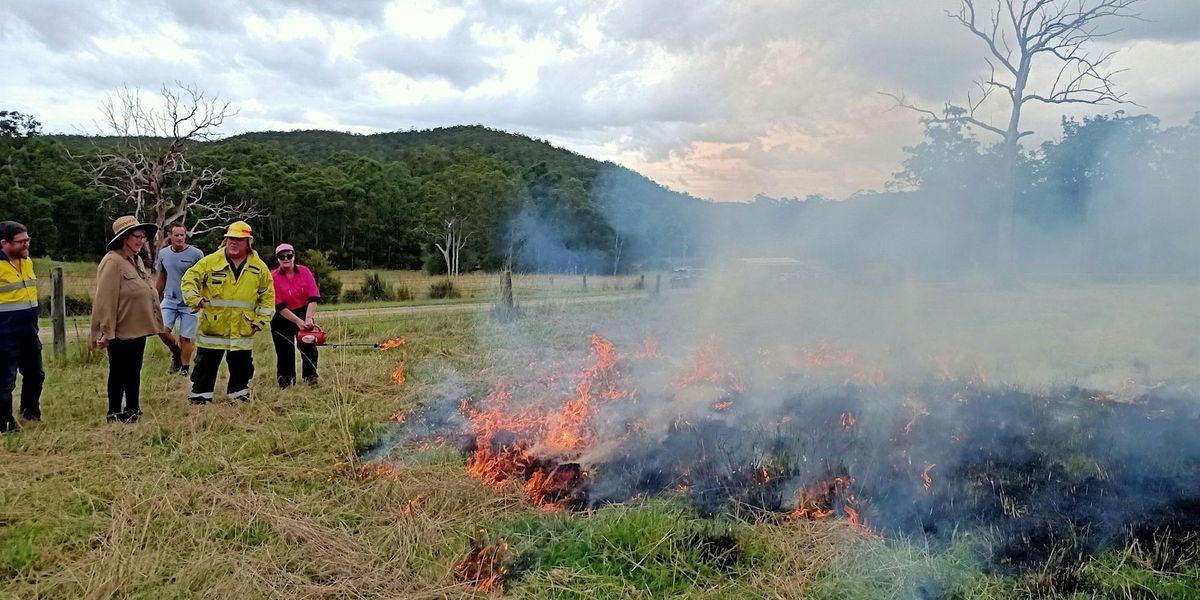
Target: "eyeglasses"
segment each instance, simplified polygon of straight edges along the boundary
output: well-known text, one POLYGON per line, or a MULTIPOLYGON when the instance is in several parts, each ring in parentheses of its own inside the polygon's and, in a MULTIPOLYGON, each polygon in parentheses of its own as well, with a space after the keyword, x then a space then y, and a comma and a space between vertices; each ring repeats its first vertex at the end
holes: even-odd
POLYGON ((277 257, 281 260, 289 260, 294 259, 295 255, 290 253, 288 254, 281 254, 277 257))
POLYGON ((14 245, 29 244, 32 239, 28 237, 23 239, 15 239, 10 241, 9 243, 14 245))
POLYGON ((129 235, 129 237, 143 240, 147 239, 147 235, 138 233, 134 233, 129 235))

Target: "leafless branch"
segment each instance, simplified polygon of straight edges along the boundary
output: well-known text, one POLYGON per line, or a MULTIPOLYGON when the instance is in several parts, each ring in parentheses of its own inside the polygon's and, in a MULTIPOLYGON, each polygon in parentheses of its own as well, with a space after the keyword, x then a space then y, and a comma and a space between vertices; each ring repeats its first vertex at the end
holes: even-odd
POLYGON ((974 117, 973 110, 978 106, 978 102, 974 105, 969 105, 967 109, 963 109, 960 114, 952 110, 953 106, 948 104, 941 115, 931 110, 917 106, 909 101, 906 97, 884 92, 879 94, 892 98, 896 107, 912 111, 922 115, 921 122, 938 124, 957 123, 968 124, 1002 136, 1005 134, 1004 130, 1000 129, 974 117))
POLYGON ((211 198, 211 194, 225 181, 224 169, 194 166, 188 158, 194 143, 212 140, 225 119, 235 114, 228 101, 209 96, 200 88, 176 82, 174 86, 163 85, 155 102, 144 101, 139 90, 123 87, 107 99, 102 108, 105 128, 117 137, 115 148, 99 149, 83 158, 92 185, 109 193, 109 202, 127 207, 140 219, 153 220, 165 234, 165 224, 184 223, 191 219, 190 232, 196 234, 213 230, 232 220, 262 216, 259 210, 245 202, 211 198))

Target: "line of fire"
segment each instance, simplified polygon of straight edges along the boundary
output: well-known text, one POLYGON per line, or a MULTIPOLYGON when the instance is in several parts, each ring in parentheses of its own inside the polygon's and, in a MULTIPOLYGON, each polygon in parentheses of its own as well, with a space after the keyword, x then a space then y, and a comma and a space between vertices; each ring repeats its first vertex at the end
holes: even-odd
MULTIPOLYGON (((436 447, 450 447, 463 454, 466 472, 496 489, 518 489, 526 501, 546 511, 570 511, 584 518, 608 506, 661 498, 685 502, 702 517, 728 517, 752 522, 841 521, 861 535, 924 540, 935 548, 973 530, 998 539, 986 561, 1001 572, 1040 569, 1052 555, 1078 560, 1135 542, 1194 544, 1200 529, 1200 456, 1193 437, 1200 424, 1200 402, 1187 385, 1125 379, 1102 391, 1073 385, 1035 392, 992 377, 982 365, 968 368, 931 356, 922 375, 891 373, 885 362, 849 346, 831 343, 748 345, 734 334, 665 343, 650 334, 636 340, 623 332, 622 344, 598 334, 581 335, 568 354, 546 354, 545 361, 488 368, 475 376, 475 391, 436 399, 422 411, 394 415, 396 434, 372 452, 383 461, 436 447)), ((507 548, 476 541, 455 575, 484 589, 497 589, 505 574, 502 565, 507 548)), ((395 380, 404 383, 404 361, 400 361, 395 380)))

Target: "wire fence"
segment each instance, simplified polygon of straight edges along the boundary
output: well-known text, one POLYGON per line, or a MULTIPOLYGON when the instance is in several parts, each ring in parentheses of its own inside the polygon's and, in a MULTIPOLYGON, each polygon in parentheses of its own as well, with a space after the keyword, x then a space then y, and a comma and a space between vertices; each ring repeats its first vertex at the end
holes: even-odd
MULTIPOLYGON (((513 274, 512 280, 514 297, 519 298, 539 298, 626 291, 642 289, 654 289, 656 273, 614 276, 547 274, 513 274)), ((417 271, 340 271, 335 274, 343 283, 343 294, 350 290, 360 289, 371 275, 378 274, 381 280, 396 291, 406 290, 408 296, 415 300, 439 297, 439 292, 433 288, 447 281, 447 276, 433 276, 417 271)), ((473 299, 493 299, 499 296, 502 283, 502 273, 473 272, 449 278, 458 297, 473 299)))
MULTIPOLYGON (((644 289, 655 289, 657 273, 613 276, 557 274, 513 274, 513 296, 518 299, 566 297, 578 295, 611 293, 644 289)), ((446 297, 434 290, 434 286, 443 284, 448 279, 445 275, 432 276, 420 271, 374 270, 335 271, 334 275, 342 282, 342 301, 357 299, 355 292, 361 289, 369 277, 375 274, 400 297, 420 301, 446 297)), ((34 259, 38 276, 37 286, 41 298, 48 299, 52 291, 49 273, 53 267, 60 266, 65 270, 64 283, 68 315, 87 314, 90 310, 91 298, 94 293, 96 265, 91 263, 64 263, 34 259)), ((497 298, 501 290, 502 275, 498 273, 472 272, 450 278, 454 292, 452 298, 488 300, 497 298)), ((662 275, 661 286, 667 286, 667 277, 662 275)), ((49 303, 44 302, 48 314, 49 303)))

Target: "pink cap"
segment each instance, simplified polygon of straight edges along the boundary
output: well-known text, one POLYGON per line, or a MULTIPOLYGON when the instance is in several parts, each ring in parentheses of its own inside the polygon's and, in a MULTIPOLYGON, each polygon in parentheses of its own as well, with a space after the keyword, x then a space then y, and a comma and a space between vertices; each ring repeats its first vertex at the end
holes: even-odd
POLYGON ((282 243, 277 246, 274 252, 276 256, 285 251, 290 251, 295 253, 294 247, 290 244, 286 243, 282 243))

